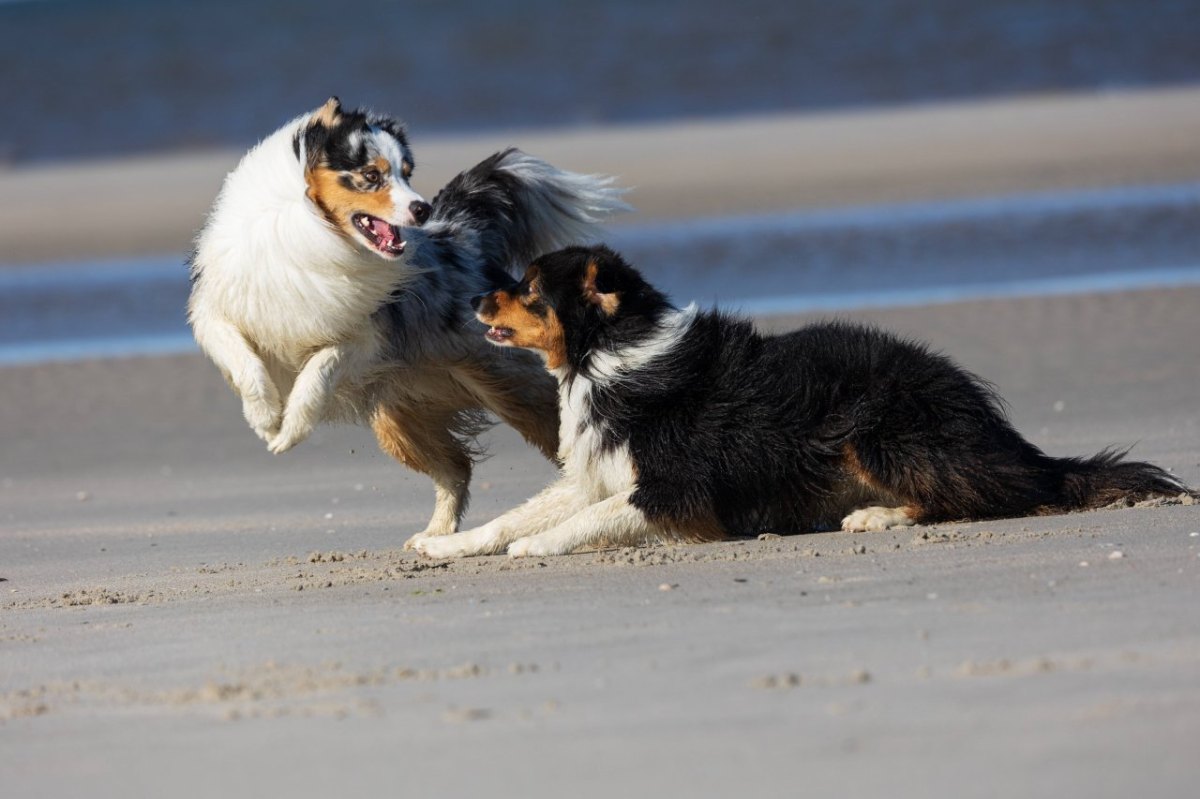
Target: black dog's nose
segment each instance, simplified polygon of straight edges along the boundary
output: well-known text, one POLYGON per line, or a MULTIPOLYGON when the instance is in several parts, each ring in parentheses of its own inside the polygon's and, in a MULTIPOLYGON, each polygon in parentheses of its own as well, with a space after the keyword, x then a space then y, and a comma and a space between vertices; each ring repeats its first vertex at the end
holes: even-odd
POLYGON ((430 217, 432 209, 430 204, 420 200, 410 202, 409 210, 417 225, 423 225, 430 217))
POLYGON ((470 299, 470 305, 473 310, 478 311, 483 302, 485 301, 488 296, 485 292, 485 294, 480 294, 475 296, 470 299))

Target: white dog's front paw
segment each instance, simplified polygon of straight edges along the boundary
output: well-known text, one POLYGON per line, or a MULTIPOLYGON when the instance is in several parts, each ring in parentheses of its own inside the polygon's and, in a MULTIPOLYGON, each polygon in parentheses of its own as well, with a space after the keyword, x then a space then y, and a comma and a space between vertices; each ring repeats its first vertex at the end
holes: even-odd
POLYGON ((419 534, 409 541, 416 552, 427 557, 441 559, 466 557, 475 553, 469 545, 469 541, 460 533, 445 535, 435 535, 419 534))
POLYGON ((434 534, 426 530, 413 535, 404 543, 403 550, 415 550, 417 543, 426 538, 430 537, 434 534))
POLYGON ((292 423, 290 419, 285 419, 279 432, 267 440, 268 450, 274 454, 280 454, 290 449, 308 438, 312 431, 312 425, 292 423))
POLYGON ((277 404, 273 405, 269 402, 260 398, 243 399, 243 410, 244 416, 251 429, 263 440, 268 442, 279 433, 282 417, 282 413, 277 404))
POLYGON ((841 524, 842 530, 848 532, 881 532, 895 527, 912 526, 915 522, 905 508, 890 508, 879 506, 872 506, 855 511, 844 518, 841 524))

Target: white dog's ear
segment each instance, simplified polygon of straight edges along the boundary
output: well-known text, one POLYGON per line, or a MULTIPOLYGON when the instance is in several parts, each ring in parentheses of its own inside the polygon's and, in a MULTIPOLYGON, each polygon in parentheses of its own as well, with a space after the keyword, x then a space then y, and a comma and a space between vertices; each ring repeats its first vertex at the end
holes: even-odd
POLYGON ((342 118, 342 108, 338 97, 332 96, 322 106, 313 111, 302 131, 297 133, 293 145, 296 156, 304 161, 308 170, 316 169, 321 165, 332 130, 342 118), (303 142, 303 155, 300 149, 303 142))
POLYGON ((321 124, 327 127, 331 127, 335 125, 342 115, 342 108, 339 98, 335 96, 331 96, 323 105, 314 112, 310 124, 321 124))
POLYGON ((609 316, 615 314, 620 304, 619 292, 606 292, 603 278, 600 274, 598 261, 590 260, 587 265, 583 289, 584 296, 587 301, 599 308, 604 315, 609 316))

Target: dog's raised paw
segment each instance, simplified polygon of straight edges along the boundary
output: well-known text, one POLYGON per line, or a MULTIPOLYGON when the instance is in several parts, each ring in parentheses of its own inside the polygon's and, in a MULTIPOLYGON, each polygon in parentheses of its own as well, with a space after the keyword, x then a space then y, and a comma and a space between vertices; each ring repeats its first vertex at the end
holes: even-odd
POLYGON ((911 526, 916 523, 905 508, 890 508, 879 506, 873 506, 854 511, 842 520, 841 529, 847 532, 880 532, 896 527, 911 526))
POLYGON ((308 438, 312 431, 312 425, 289 424, 286 419, 281 430, 267 441, 269 450, 274 454, 280 454, 287 451, 308 438))
POLYGON ((269 443, 271 439, 278 435, 280 429, 282 414, 279 408, 261 399, 247 400, 243 399, 243 413, 248 424, 261 439, 269 443))

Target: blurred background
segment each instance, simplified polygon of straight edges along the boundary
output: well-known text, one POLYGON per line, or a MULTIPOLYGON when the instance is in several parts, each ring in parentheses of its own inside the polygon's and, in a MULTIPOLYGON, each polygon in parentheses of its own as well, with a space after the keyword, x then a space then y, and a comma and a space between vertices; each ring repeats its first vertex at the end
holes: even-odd
POLYGON ((496 128, 566 128, 824 110, 1036 93, 1128 89, 1200 80, 1200 5, 1193 0, 863 0, 774 2, 770 0, 614 0, 603 3, 565 3, 548 0, 429 2, 362 0, 343 10, 319 0, 255 0, 239 3, 44 0, 5 3, 0 18, 0 100, 11 116, 0 134, 0 155, 11 164, 220 147, 243 148, 331 93, 404 116, 422 140, 444 133, 496 128))
POLYGON ((616 174, 639 212, 617 224, 611 239, 682 300, 735 304, 755 312, 921 302, 982 294, 1193 282, 1200 243, 1200 2, 1196 0, 845 0, 838 2, 630 0, 585 4, 532 0, 513 2, 359 2, 343 9, 315 0, 253 0, 236 4, 118 0, 18 0, 0 5, 0 192, 0 361, 21 362, 80 355, 189 350, 181 260, 224 176, 247 146, 333 94, 407 120, 418 159, 417 188, 430 197, 451 174, 512 143, 570 169, 616 174))

